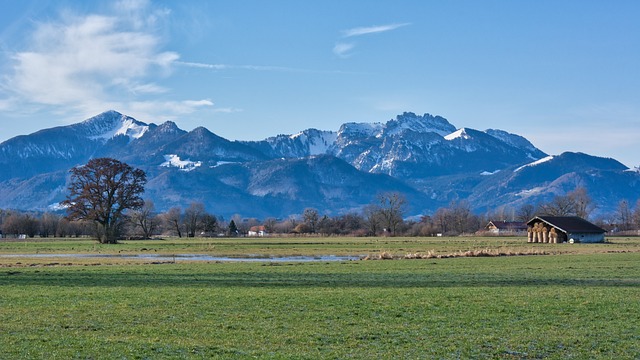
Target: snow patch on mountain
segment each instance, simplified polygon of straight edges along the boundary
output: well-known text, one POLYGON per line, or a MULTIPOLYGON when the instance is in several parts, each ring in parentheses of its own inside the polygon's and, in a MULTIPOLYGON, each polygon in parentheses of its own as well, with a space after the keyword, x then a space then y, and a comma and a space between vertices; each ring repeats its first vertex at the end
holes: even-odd
POLYGON ((530 189, 526 189, 519 192, 515 194, 516 196, 525 197, 529 197, 535 195, 537 195, 542 193, 547 189, 544 187, 537 187, 530 189))
POLYGON ((223 165, 230 164, 237 164, 240 162, 224 161, 217 161, 215 165, 211 166, 211 168, 215 168, 223 165))
POLYGON ((109 110, 80 123, 75 127, 85 133, 87 137, 93 140, 103 139, 107 140, 119 135, 125 135, 131 138, 140 138, 150 127, 146 124, 138 121, 133 118, 112 110, 109 110))
POLYGON ((179 156, 175 154, 171 154, 167 155, 163 155, 166 161, 160 164, 160 167, 174 167, 179 168, 180 171, 190 171, 194 170, 202 165, 202 162, 200 161, 181 160, 179 156))
POLYGON ((548 156, 533 162, 525 165, 521 166, 514 170, 514 173, 519 171, 523 169, 524 168, 538 165, 551 160, 555 157, 553 155, 549 155, 551 156, 548 156))
POLYGON ((311 129, 289 136, 293 140, 298 139, 302 144, 306 144, 308 148, 308 155, 312 156, 317 155, 321 155, 329 153, 331 148, 335 145, 337 138, 337 133, 330 131, 322 131, 311 129))
POLYGON ((467 134, 465 128, 461 128, 454 132, 444 136, 445 139, 449 141, 460 138, 461 139, 471 139, 471 136, 467 134))
POLYGON ((137 139, 144 135, 149 128, 147 125, 142 125, 131 118, 127 118, 122 122, 120 127, 112 129, 107 131, 102 134, 90 137, 92 139, 103 139, 107 140, 119 135, 125 135, 131 138, 137 139))
POLYGON ((70 205, 64 205, 58 202, 59 203, 53 203, 47 206, 47 209, 51 211, 62 211, 67 209, 70 205))
POLYGON ((484 171, 479 174, 483 176, 488 176, 493 175, 500 172, 500 170, 496 170, 492 172, 484 171))

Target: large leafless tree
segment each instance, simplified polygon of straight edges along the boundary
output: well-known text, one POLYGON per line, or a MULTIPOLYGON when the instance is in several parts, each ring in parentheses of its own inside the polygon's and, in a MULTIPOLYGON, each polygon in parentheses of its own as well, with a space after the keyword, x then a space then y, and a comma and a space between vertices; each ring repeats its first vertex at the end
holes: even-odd
POLYGON ((90 220, 96 224, 96 236, 101 243, 116 243, 122 226, 126 210, 138 210, 145 204, 141 197, 146 183, 146 175, 143 170, 133 168, 127 164, 111 158, 97 158, 90 160, 85 166, 72 167, 68 198, 61 203, 67 207, 67 218, 74 220, 90 220))
POLYGON ((377 196, 379 210, 383 225, 388 233, 391 235, 395 235, 398 227, 403 221, 403 215, 407 205, 407 201, 403 194, 395 192, 389 192, 387 193, 382 193, 377 196))
POLYGON ((582 187, 577 187, 577 188, 563 196, 555 196, 551 202, 541 205, 539 211, 542 215, 557 216, 577 216, 587 219, 594 208, 595 208, 586 188, 582 187))

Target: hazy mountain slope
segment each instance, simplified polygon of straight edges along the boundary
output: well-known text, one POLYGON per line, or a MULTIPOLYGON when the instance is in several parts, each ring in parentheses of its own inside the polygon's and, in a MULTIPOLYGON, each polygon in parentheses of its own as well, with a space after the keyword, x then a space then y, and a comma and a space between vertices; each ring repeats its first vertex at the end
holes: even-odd
POLYGON ((621 199, 631 199, 639 195, 640 174, 633 172, 625 171, 627 167, 614 159, 591 156, 586 154, 567 152, 557 156, 553 156, 522 166, 504 170, 492 175, 482 176, 482 180, 474 189, 469 196, 469 201, 475 204, 477 208, 493 208, 509 204, 513 206, 519 206, 526 203, 536 204, 551 201, 555 195, 562 195, 580 186, 586 188, 592 198, 600 204, 599 212, 613 211, 621 199))

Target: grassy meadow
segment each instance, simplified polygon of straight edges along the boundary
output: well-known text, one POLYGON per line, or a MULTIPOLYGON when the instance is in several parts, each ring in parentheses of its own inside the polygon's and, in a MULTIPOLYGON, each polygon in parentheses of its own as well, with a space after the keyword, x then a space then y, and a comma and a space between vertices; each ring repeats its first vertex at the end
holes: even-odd
POLYGON ((311 359, 325 358, 486 359, 639 359, 640 351, 640 238, 613 238, 606 244, 529 244, 519 238, 274 238, 266 239, 177 239, 125 242, 115 245, 100 245, 86 239, 0 241, 0 255, 26 255, 0 258, 0 359, 29 358, 65 359, 282 358, 311 359), (147 260, 88 258, 30 258, 27 254, 126 254, 147 253, 170 254, 197 253, 233 256, 335 255, 365 255, 388 252, 399 258, 408 253, 450 254, 490 248, 508 253, 542 251, 548 255, 325 262, 177 262, 157 263, 147 260))

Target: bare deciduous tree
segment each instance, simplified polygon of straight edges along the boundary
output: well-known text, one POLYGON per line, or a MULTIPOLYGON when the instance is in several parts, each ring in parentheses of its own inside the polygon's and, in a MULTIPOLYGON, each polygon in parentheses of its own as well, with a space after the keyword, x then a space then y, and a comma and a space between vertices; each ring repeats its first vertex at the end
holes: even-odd
POLYGON ((383 225, 391 235, 395 234, 399 224, 403 222, 403 214, 407 205, 407 200, 402 194, 395 192, 383 193, 377 196, 380 213, 383 221, 383 225))
POLYGON ((451 219, 450 210, 447 208, 440 208, 436 210, 433 219, 434 223, 439 230, 441 234, 447 234, 451 225, 451 219))
POLYGON ((522 222, 526 222, 530 220, 534 217, 536 213, 536 209, 534 205, 530 204, 524 204, 517 210, 516 214, 516 218, 517 220, 522 222))
POLYGON ((182 233, 181 229, 182 223, 182 210, 178 207, 171 207, 166 213, 162 214, 162 221, 166 229, 170 229, 175 231, 176 235, 180 238, 182 237, 182 233))
POLYGON ((551 202, 544 204, 540 205, 540 212, 542 215, 553 216, 566 216, 575 215, 575 204, 572 199, 567 196, 555 196, 551 202))
POLYGON ((308 232, 315 233, 317 229, 317 225, 319 220, 319 214, 317 210, 313 208, 306 208, 303 213, 303 219, 304 223, 308 226, 308 232))
POLYGON ((628 203, 626 200, 621 200, 618 205, 616 213, 617 217, 618 226, 619 230, 624 231, 631 229, 632 219, 632 213, 628 203))
POLYGON ((187 232, 187 237, 195 237, 198 232, 202 227, 202 216, 206 213, 205 208, 203 203, 199 202, 194 202, 185 210, 184 217, 184 226, 187 232))
POLYGON ((126 210, 136 210, 142 207, 144 201, 140 196, 144 191, 144 186, 146 182, 146 175, 143 170, 133 168, 127 164, 111 158, 97 158, 89 161, 86 165, 71 168, 71 180, 68 188, 70 193, 67 198, 62 204, 67 207, 67 217, 76 220, 90 220, 96 224, 96 236, 101 243, 116 243, 126 210))
POLYGON ((566 195, 573 204, 574 210, 575 215, 585 219, 587 219, 595 207, 590 196, 589 196, 586 188, 581 186, 570 192, 566 195))
POLYGON ((31 215, 31 214, 15 212, 11 212, 4 219, 2 226, 2 233, 6 235, 25 235, 32 238, 36 235, 38 228, 39 224, 38 219, 31 215))
POLYGON ((149 239, 156 229, 158 225, 158 221, 155 212, 155 207, 153 201, 148 199, 144 204, 139 210, 133 212, 131 216, 131 220, 136 227, 140 228, 142 234, 145 239, 149 239))
POLYGON ((61 217, 56 214, 47 212, 42 215, 40 222, 40 236, 45 238, 51 236, 51 235, 56 236, 61 217))
POLYGON ((380 209, 377 205, 371 204, 366 206, 363 210, 363 214, 367 228, 369 236, 376 236, 381 229, 382 225, 382 221, 383 221, 381 216, 380 209))
POLYGON ((269 233, 274 233, 275 231, 276 226, 277 222, 277 219, 272 217, 271 217, 264 219, 263 225, 265 226, 265 230, 269 233))
POLYGON ((633 214, 633 222, 635 229, 640 229, 640 199, 638 199, 636 203, 635 208, 633 214))

